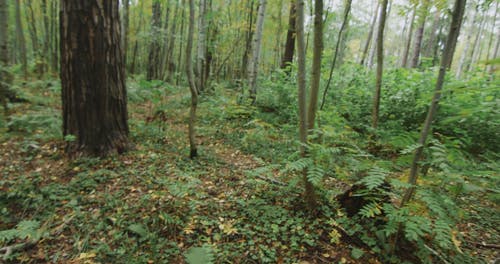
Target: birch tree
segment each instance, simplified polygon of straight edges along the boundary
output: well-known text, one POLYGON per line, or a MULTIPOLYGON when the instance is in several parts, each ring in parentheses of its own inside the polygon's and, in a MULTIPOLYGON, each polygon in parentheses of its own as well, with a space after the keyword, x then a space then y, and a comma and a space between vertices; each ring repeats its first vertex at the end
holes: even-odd
POLYGON ((263 28, 264 24, 265 12, 267 1, 265 0, 260 0, 259 5, 257 19, 256 29, 252 44, 252 56, 249 62, 248 72, 249 94, 252 104, 255 104, 256 100, 257 92, 257 78, 260 61, 261 44, 262 40, 263 28))

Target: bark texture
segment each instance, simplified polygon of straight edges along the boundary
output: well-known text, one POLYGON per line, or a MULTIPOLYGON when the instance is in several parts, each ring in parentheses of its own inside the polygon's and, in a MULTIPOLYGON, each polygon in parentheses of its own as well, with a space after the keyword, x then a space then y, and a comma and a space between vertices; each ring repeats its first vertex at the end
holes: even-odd
POLYGON ((290 66, 293 62, 293 60, 295 49, 295 44, 296 32, 295 28, 296 22, 296 7, 295 0, 292 0, 290 4, 290 10, 289 17, 287 34, 285 46, 285 49, 280 68, 285 69, 287 74, 289 75, 291 71, 290 70, 290 66))
POLYGON ((383 47, 384 43, 384 34, 385 24, 387 12, 388 0, 383 0, 382 5, 378 30, 377 43, 377 62, 376 79, 375 92, 373 98, 372 121, 372 128, 378 128, 379 116, 380 100, 382 83, 383 73, 384 53, 383 55, 384 49, 383 47))
POLYGON ((252 46, 252 56, 249 62, 248 74, 249 84, 249 90, 250 98, 253 104, 255 103, 257 94, 257 78, 260 61, 261 44, 262 40, 263 28, 264 24, 265 12, 267 1, 265 0, 260 0, 257 21, 256 30, 253 41, 252 46))
POLYGON ((68 143, 68 151, 100 156, 115 152, 122 153, 128 148, 128 142, 127 103, 123 59, 121 47, 119 7, 118 0, 61 0, 60 36, 61 42, 61 73, 63 112, 63 136, 74 135, 76 140, 68 143))
POLYGON ((194 0, 189 0, 189 19, 188 36, 186 48, 186 71, 188 79, 191 95, 191 105, 189 119, 189 125, 188 129, 190 148, 190 158, 192 159, 198 156, 197 149, 197 145, 195 139, 195 132, 196 114, 198 99, 198 90, 195 83, 193 66, 192 61, 193 35, 194 36, 195 10, 194 0))

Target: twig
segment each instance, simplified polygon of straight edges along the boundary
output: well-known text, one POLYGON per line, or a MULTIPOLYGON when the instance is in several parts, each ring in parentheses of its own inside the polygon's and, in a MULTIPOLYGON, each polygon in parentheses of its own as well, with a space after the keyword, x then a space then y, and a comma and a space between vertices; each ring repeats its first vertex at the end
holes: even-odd
POLYGON ((474 246, 486 248, 499 249, 500 249, 500 245, 496 244, 489 244, 482 242, 481 243, 477 242, 468 241, 466 242, 474 245, 474 246))
POLYGON ((446 264, 450 264, 450 262, 449 262, 440 254, 435 250, 431 248, 425 244, 424 243, 424 247, 427 249, 436 256, 444 263, 446 264))

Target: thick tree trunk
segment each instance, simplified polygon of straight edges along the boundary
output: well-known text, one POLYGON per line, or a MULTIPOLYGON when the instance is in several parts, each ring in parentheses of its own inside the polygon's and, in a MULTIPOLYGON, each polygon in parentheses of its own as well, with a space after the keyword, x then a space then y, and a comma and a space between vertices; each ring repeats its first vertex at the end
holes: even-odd
POLYGON ((408 33, 407 41, 405 47, 402 57, 401 67, 406 68, 408 65, 408 61, 409 53, 412 41, 413 31, 414 27, 414 23, 416 15, 416 7, 414 7, 412 12, 413 12, 408 33))
POLYGON ((118 0, 61 0, 60 38, 61 42, 61 74, 63 113, 63 136, 76 136, 76 141, 69 142, 68 149, 69 153, 80 152, 91 155, 104 155, 115 152, 122 153, 127 149, 128 145, 127 101, 125 83, 125 74, 123 62, 123 55, 120 45, 120 22, 118 0))
POLYGON ((401 207, 408 203, 414 194, 417 182, 418 174, 418 163, 421 158, 427 137, 431 129, 431 125, 434 119, 438 107, 442 92, 441 93, 448 65, 453 58, 454 47, 458 37, 465 8, 466 0, 456 0, 452 16, 452 22, 446 43, 444 52, 442 56, 441 64, 435 89, 434 96, 421 132, 421 134, 418 142, 419 146, 415 151, 408 182, 412 185, 406 192, 401 202, 401 207))
POLYGON ((319 89, 321 77, 321 64, 323 48, 323 0, 315 0, 314 13, 314 40, 313 59, 312 63, 311 84, 310 99, 308 107, 308 129, 310 133, 314 129, 316 116, 318 105, 318 99, 319 89))
POLYGON ((342 24, 340 29, 338 33, 337 40, 335 48, 335 52, 333 56, 333 58, 330 69, 328 81, 323 93, 322 102, 320 108, 322 111, 324 106, 326 98, 331 82, 333 76, 333 72, 335 68, 336 64, 341 43, 345 38, 343 35, 343 33, 348 24, 350 12, 351 8, 352 0, 346 0, 345 3, 344 16, 342 24))
POLYGON ((256 30, 252 44, 252 56, 249 62, 248 74, 249 86, 249 96, 251 100, 252 104, 254 104, 256 100, 257 92, 257 78, 260 61, 260 57, 262 37, 263 32, 264 20, 265 16, 266 0, 260 0, 258 11, 256 30))
POLYGON ((159 64, 160 52, 161 46, 159 42, 160 38, 161 20, 161 1, 155 0, 152 6, 152 14, 153 12, 151 23, 151 42, 149 52, 147 70, 147 80, 159 79, 159 69, 160 65, 159 64))
POLYGON ((375 90, 373 98, 372 121, 372 127, 376 129, 378 127, 379 117, 380 100, 382 83, 383 73, 384 53, 383 55, 384 49, 384 32, 386 19, 387 11, 388 0, 383 0, 382 4, 382 8, 380 16, 377 38, 377 60, 376 81, 375 90))
POLYGON ((25 40, 23 27, 21 19, 20 5, 19 0, 15 0, 15 9, 16 31, 16 36, 18 41, 17 41, 19 45, 19 53, 21 60, 23 74, 25 78, 26 78, 28 74, 27 69, 27 53, 25 40))
POLYGON ((192 61, 192 52, 194 31, 195 15, 195 9, 194 0, 189 0, 189 17, 188 38, 186 48, 186 72, 189 83, 190 90, 191 94, 191 105, 189 119, 189 125, 188 132, 190 147, 190 158, 192 159, 198 156, 197 150, 197 146, 195 138, 195 132, 196 114, 198 99, 198 90, 195 82, 192 61))
POLYGON ((370 45, 375 27, 378 16, 380 5, 380 3, 378 3, 376 9, 376 10, 373 16, 369 32, 364 47, 360 61, 360 65, 364 65, 365 63, 366 57, 367 57, 370 46, 370 45))
POLYGON ((280 67, 286 71, 287 75, 290 75, 291 71, 291 67, 290 66, 293 62, 293 58, 295 50, 295 44, 296 32, 295 28, 296 20, 296 7, 295 0, 291 0, 290 7, 288 26, 285 48, 284 54, 282 58, 281 66, 280 67))

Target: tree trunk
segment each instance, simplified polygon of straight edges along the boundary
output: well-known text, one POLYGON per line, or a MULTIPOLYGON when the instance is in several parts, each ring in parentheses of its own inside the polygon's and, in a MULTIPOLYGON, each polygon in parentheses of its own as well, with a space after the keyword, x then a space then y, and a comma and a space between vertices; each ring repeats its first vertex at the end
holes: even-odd
POLYGON ((448 65, 453 58, 454 46, 455 45, 459 34, 465 7, 466 0, 456 0, 452 16, 452 22, 442 57, 441 64, 435 88, 434 96, 424 123, 418 143, 419 147, 415 151, 410 172, 409 180, 407 181, 412 185, 406 192, 401 202, 401 208, 408 203, 412 197, 415 191, 418 175, 418 163, 421 158, 427 137, 431 129, 431 125, 433 121, 438 107, 442 92, 441 93, 448 65))
POLYGON ((419 12, 419 16, 418 23, 419 21, 419 26, 416 32, 415 33, 415 39, 413 55, 410 67, 412 68, 416 68, 419 66, 419 62, 422 44, 424 34, 426 19, 428 14, 429 6, 430 3, 429 0, 423 0, 423 2, 419 12))
POLYGON ((43 35, 43 49, 41 54, 42 64, 41 63, 40 67, 42 70, 41 75, 46 74, 44 73, 48 72, 49 58, 48 53, 50 49, 50 44, 51 39, 49 35, 49 17, 47 5, 47 0, 42 0, 41 2, 41 6, 43 18, 43 30, 44 28, 43 35))
MULTIPOLYGON (((370 47, 370 49, 368 53, 368 57, 366 63, 366 67, 370 69, 371 69, 373 65, 373 61, 376 55, 377 49, 378 34, 374 34, 372 38, 372 43, 373 43, 370 47)), ((375 26, 374 32, 378 32, 380 27, 380 19, 381 12, 379 12, 378 17, 378 22, 375 26)))
POLYGON ((266 0, 260 0, 258 11, 256 30, 252 44, 252 56, 249 62, 248 74, 249 86, 249 96, 253 105, 256 102, 257 90, 257 80, 258 70, 260 62, 260 55, 262 38, 264 22, 266 4, 266 0))
POLYGON ((249 54, 252 48, 252 41, 254 33, 253 29, 254 17, 253 19, 254 11, 254 0, 248 0, 247 4, 249 7, 249 11, 248 15, 247 24, 248 28, 246 34, 246 42, 244 52, 242 58, 242 63, 241 67, 240 74, 242 74, 246 72, 248 73, 248 60, 249 54))
POLYGON ((206 55, 205 56, 206 48, 207 33, 206 16, 206 10, 207 6, 206 4, 206 0, 200 0, 199 5, 198 29, 198 38, 196 68, 196 73, 198 77, 197 86, 198 92, 204 91, 205 88, 204 71, 206 55))
POLYGON ((118 0, 103 1, 99 0, 61 0, 61 37, 61 73, 63 116, 63 136, 75 136, 76 140, 68 144, 69 153, 79 152, 91 155, 104 155, 115 152, 122 153, 127 149, 128 145, 127 101, 125 83, 125 74, 123 62, 123 55, 120 45, 120 22, 118 0))
POLYGON ((439 10, 437 10, 434 15, 434 17, 430 32, 429 37, 426 44, 424 45, 424 49, 422 53, 424 57, 428 58, 432 58, 434 54, 433 53, 435 46, 437 45, 436 40, 438 39, 437 37, 439 26, 440 20, 441 22, 440 15, 441 14, 439 10))
POLYGON ((486 20, 484 16, 486 15, 483 10, 482 18, 481 22, 475 38, 471 54, 471 59, 468 65, 467 70, 469 73, 473 68, 474 64, 476 64, 479 59, 480 53, 481 48, 480 50, 481 43, 480 39, 483 33, 484 28, 486 20))
POLYGON ((21 60, 23 74, 25 78, 26 78, 28 74, 27 69, 27 55, 26 46, 23 27, 21 19, 20 5, 19 0, 15 0, 15 9, 16 31, 16 36, 18 41, 17 41, 19 45, 19 53, 21 60))
POLYGON ((165 59, 166 70, 164 74, 165 74, 163 79, 167 81, 171 81, 171 74, 175 71, 174 54, 175 46, 176 42, 175 41, 177 36, 176 35, 178 17, 179 7, 179 3, 176 1, 173 20, 170 31, 170 35, 168 47, 165 59))
MULTIPOLYGON (((138 38, 136 37, 132 53, 132 60, 130 68, 130 73, 134 74, 136 71, 136 66, 138 49, 139 47, 138 38)), ((139 23, 136 31, 135 34, 137 36, 138 34, 141 30, 144 20, 144 12, 143 7, 144 1, 140 1, 139 14, 139 23)))
POLYGON ((491 49, 493 42, 493 41, 495 34, 495 29, 498 13, 499 9, 500 1, 497 1, 495 9, 495 13, 492 21, 490 37, 489 39, 487 48, 486 53, 486 60, 485 69, 484 67, 485 72, 489 72, 491 66, 489 62, 491 58, 491 49))
MULTIPOLYGON (((306 144, 307 146, 307 128, 308 124, 307 119, 307 106, 306 99, 307 95, 306 86, 306 53, 305 44, 304 21, 304 0, 297 0, 296 7, 297 20, 296 21, 296 27, 297 37, 296 35, 297 45, 298 71, 297 75, 298 96, 299 118, 299 129, 300 149, 301 157, 304 158, 307 156, 306 144)), ((307 177, 307 169, 304 169, 302 174, 305 187, 304 198, 309 208, 312 209, 316 206, 316 200, 314 187, 307 177)))
POLYGON ((323 110, 324 104, 325 104, 326 96, 330 86, 333 75, 333 72, 335 68, 337 59, 338 58, 339 48, 342 42, 342 39, 344 39, 343 34, 344 30, 348 24, 350 11, 351 9, 352 0, 346 0, 345 3, 344 16, 342 24, 340 29, 338 33, 334 56, 331 65, 330 69, 329 78, 326 86, 323 93, 322 101, 320 109, 323 110))
POLYGON ((367 57, 374 30, 376 23, 379 11, 380 5, 380 3, 377 3, 376 11, 375 12, 373 16, 370 28, 364 48, 362 54, 360 62, 360 65, 364 65, 365 63, 366 57, 367 57))
POLYGON ((295 0, 291 0, 290 7, 288 26, 286 41, 285 45, 285 49, 280 68, 285 70, 286 74, 290 76, 291 70, 290 66, 293 62, 293 58, 295 50, 295 44, 296 32, 295 28, 296 20, 296 7, 295 0))
POLYGON ((474 10, 474 14, 472 19, 470 23, 469 30, 468 30, 464 49, 462 52, 459 62, 457 66, 455 78, 460 79, 461 77, 462 72, 464 68, 467 63, 467 55, 468 57, 470 47, 472 43, 473 31, 474 28, 477 23, 478 15, 478 11, 479 5, 476 5, 475 9, 474 10))
POLYGON ((37 29, 34 15, 34 11, 32 5, 32 0, 27 0, 26 3, 27 11, 26 9, 28 25, 28 30, 30 34, 32 45, 33 53, 35 58, 38 59, 38 58, 40 54, 39 46, 37 29))
POLYGON ((411 46, 413 33, 414 24, 416 16, 416 7, 414 7, 412 12, 413 12, 408 33, 407 41, 405 47, 404 52, 402 56, 402 61, 401 65, 404 69, 405 68, 408 66, 408 62, 409 52, 411 46))
POLYGON ((159 79, 159 63, 160 51, 161 47, 159 42, 161 29, 161 2, 158 0, 154 0, 152 7, 152 14, 153 12, 151 23, 151 42, 149 52, 147 70, 147 80, 159 79))
POLYGON ((383 55, 384 49, 383 47, 384 43, 384 33, 387 10, 388 0, 383 0, 378 30, 377 43, 377 62, 376 79, 375 92, 373 98, 372 121, 372 126, 375 130, 378 127, 379 117, 380 100, 382 83, 383 73, 384 53, 383 55))
POLYGON ((59 56, 58 31, 57 31, 59 23, 59 1, 51 1, 51 53, 51 67, 53 70, 53 72, 57 72, 59 69, 59 56))
POLYGON ((7 102, 7 91, 8 87, 4 84, 8 81, 5 80, 7 73, 2 67, 7 66, 9 63, 8 40, 8 7, 7 0, 0 0, 0 102, 4 109, 5 115, 9 114, 8 113, 7 102))
POLYGON ((190 147, 190 158, 192 159, 198 156, 196 143, 195 138, 195 131, 196 115, 198 96, 198 90, 194 79, 194 75, 192 61, 192 57, 193 37, 194 33, 195 13, 195 9, 194 0, 189 0, 189 19, 188 38, 186 48, 186 71, 190 89, 191 95, 191 105, 189 119, 189 128, 188 128, 190 147))

